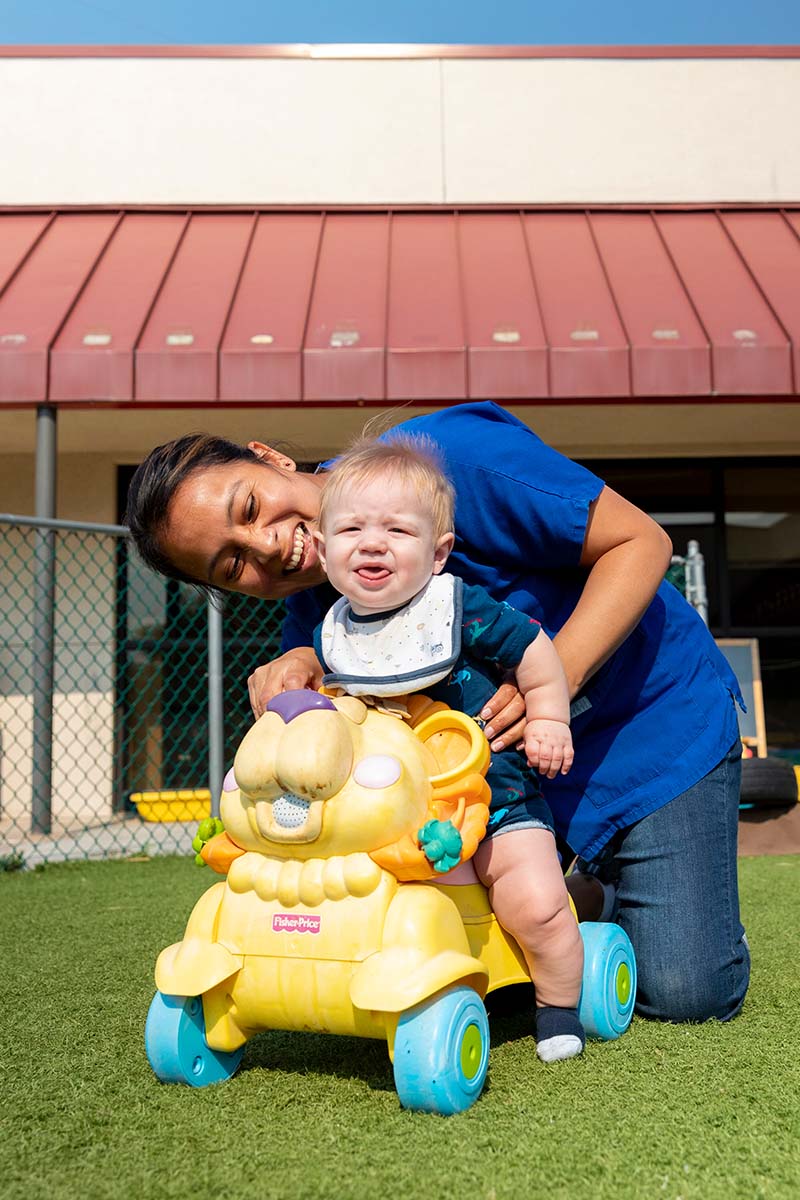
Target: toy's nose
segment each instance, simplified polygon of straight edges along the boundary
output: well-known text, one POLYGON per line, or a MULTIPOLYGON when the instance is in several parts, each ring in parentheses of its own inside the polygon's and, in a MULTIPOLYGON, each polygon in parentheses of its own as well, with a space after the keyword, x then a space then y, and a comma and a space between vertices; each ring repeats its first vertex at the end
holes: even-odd
POLYGON ((294 719, 303 713, 318 709, 336 711, 335 706, 329 697, 308 689, 297 689, 288 691, 277 695, 267 704, 266 712, 276 712, 287 725, 294 719))

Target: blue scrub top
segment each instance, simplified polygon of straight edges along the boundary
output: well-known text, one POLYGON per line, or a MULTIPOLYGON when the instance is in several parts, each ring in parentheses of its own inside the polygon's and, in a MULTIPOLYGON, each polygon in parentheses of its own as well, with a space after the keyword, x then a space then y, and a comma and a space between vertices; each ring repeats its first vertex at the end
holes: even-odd
MULTIPOLYGON (((576 759, 569 775, 541 782, 558 831, 574 851, 591 859, 617 830, 629 826, 691 787, 720 762, 739 735, 734 701, 742 702, 738 683, 699 616, 673 586, 664 582, 636 628, 581 692, 583 711, 571 720, 576 759)), ((456 492, 455 545, 446 569, 538 620, 553 637, 576 607, 587 573, 579 564, 590 506, 603 488, 602 480, 544 444, 526 425, 494 403, 468 403, 410 419, 382 436, 389 441, 397 432, 426 435, 435 442, 456 492)), ((328 584, 288 598, 283 649, 312 644, 313 629, 338 594, 328 584)))

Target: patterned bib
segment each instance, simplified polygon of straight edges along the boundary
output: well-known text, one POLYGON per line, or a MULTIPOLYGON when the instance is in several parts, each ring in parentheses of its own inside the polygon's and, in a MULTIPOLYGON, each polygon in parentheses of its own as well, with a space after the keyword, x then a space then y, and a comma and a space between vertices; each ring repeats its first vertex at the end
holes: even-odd
POLYGON ((324 662, 328 672, 323 679, 325 686, 341 688, 352 696, 397 696, 425 689, 448 676, 460 653, 462 620, 462 581, 448 574, 434 575, 425 588, 402 608, 361 617, 352 612, 348 599, 341 597, 325 616, 321 632, 321 645, 324 662))

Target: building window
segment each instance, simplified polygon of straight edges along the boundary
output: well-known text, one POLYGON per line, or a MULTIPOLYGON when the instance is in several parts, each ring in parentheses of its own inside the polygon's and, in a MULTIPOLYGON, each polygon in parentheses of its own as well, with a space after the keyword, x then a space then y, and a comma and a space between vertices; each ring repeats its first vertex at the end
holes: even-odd
POLYGON ((734 636, 756 636, 759 641, 768 740, 771 753, 783 752, 800 764, 800 462, 767 460, 763 462, 727 465, 723 467, 725 507, 725 543, 730 595, 730 627, 734 636))
POLYGON ((726 552, 730 584, 730 625, 734 628, 775 634, 779 630, 800 625, 800 466, 771 464, 755 466, 726 466, 724 470, 726 552))
POLYGON ((766 459, 698 460, 625 460, 587 461, 585 465, 606 481, 608 485, 654 517, 670 534, 676 555, 685 555, 689 540, 696 540, 705 559, 710 628, 715 637, 756 637, 759 641, 769 752, 784 752, 800 762, 800 459, 766 459))

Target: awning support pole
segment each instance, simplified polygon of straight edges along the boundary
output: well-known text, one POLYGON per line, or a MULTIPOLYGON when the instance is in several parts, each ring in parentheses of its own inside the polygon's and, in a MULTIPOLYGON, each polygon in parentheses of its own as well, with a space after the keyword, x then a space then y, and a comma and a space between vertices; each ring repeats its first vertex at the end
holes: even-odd
POLYGON ((208 767, 209 787, 211 794, 211 814, 218 818, 224 770, 223 678, 223 614, 217 602, 209 595, 208 604, 208 713, 209 735, 208 767))
MULTIPOLYGON (((31 833, 50 833, 52 824, 52 752, 55 640, 55 564, 56 534, 53 528, 41 527, 33 531, 34 544, 33 671, 33 724, 31 833)), ((57 416, 55 408, 45 405, 37 407, 35 477, 35 516, 51 520, 56 514, 57 416)))

